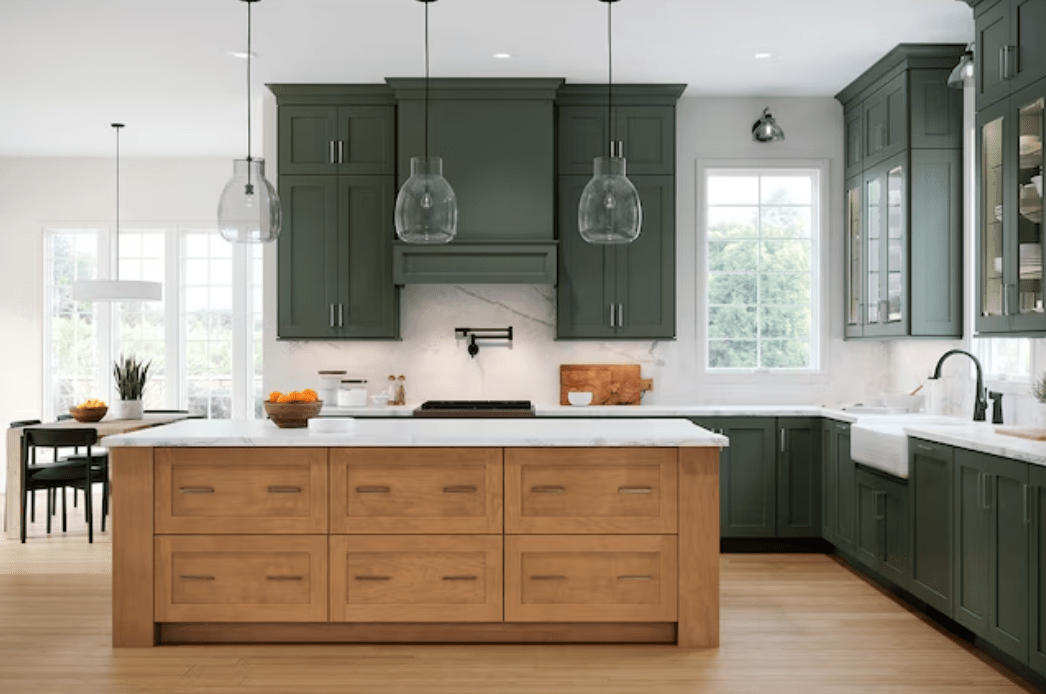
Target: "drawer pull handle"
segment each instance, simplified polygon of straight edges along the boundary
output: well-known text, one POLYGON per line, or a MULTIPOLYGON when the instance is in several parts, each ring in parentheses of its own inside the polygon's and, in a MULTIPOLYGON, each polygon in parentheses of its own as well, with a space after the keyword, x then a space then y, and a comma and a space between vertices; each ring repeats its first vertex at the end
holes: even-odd
POLYGON ((441 580, 450 581, 471 581, 478 580, 478 576, 472 575, 453 575, 449 576, 443 576, 441 580))
POLYGON ((303 491, 301 487, 295 486, 274 485, 270 485, 267 489, 270 494, 299 494, 303 491))
POLYGON ((267 580, 272 581, 299 581, 304 580, 304 577, 299 575, 298 576, 292 575, 271 575, 266 577, 267 580))
POLYGON ((447 486, 443 487, 443 492, 448 494, 457 493, 474 493, 477 491, 477 487, 473 485, 456 485, 452 486, 447 486))
POLYGON ((621 487, 617 490, 619 494, 651 494, 653 490, 649 487, 621 487))
POLYGON ((390 493, 390 487, 386 486, 360 486, 356 488, 356 494, 386 494, 390 493))
POLYGON ((532 580, 566 580, 567 576, 557 575, 536 575, 529 578, 532 580))
POLYGON ((651 576, 647 575, 624 575, 616 577, 620 580, 647 581, 653 580, 651 576))
POLYGON ((360 581, 384 581, 391 580, 391 576, 359 575, 355 576, 355 580, 360 581))
POLYGON ((178 491, 182 494, 188 495, 193 494, 211 494, 215 493, 215 489, 212 487, 181 487, 178 491))
POLYGON ((194 581, 211 581, 215 580, 215 576, 203 575, 180 575, 179 578, 183 580, 194 581))
POLYGON ((531 492, 534 493, 538 493, 559 494, 565 492, 565 487, 557 485, 541 485, 532 487, 531 492))
POLYGON ((934 451, 934 447, 928 445, 922 444, 917 444, 917 448, 920 450, 929 451, 934 451))

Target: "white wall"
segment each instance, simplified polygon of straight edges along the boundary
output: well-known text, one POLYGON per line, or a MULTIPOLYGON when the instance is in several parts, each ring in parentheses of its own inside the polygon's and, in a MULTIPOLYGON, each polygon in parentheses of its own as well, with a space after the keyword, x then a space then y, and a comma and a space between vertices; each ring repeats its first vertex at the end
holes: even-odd
MULTIPOLYGON (((884 343, 843 343, 839 317, 842 313, 842 109, 833 98, 760 99, 691 97, 679 101, 677 113, 677 341, 632 342, 555 341, 555 289, 550 286, 407 286, 401 293, 401 341, 293 342, 275 341, 275 305, 266 305, 266 389, 287 390, 316 384, 316 370, 341 368, 370 379, 372 391, 380 387, 388 374, 406 374, 408 401, 459 398, 523 398, 547 404, 558 400, 558 365, 562 363, 641 363, 644 377, 654 378, 654 389, 643 402, 711 404, 767 403, 834 404, 885 391, 889 386, 888 351, 884 343), (695 172, 697 159, 770 159, 828 159, 830 168, 830 205, 828 323, 830 330, 822 375, 794 378, 764 376, 724 380, 699 376, 695 347, 704 330, 697 325, 695 287, 697 265, 695 172), (513 348, 485 346, 474 360, 452 333, 455 326, 502 327, 510 325, 516 330, 513 348), (787 135, 785 142, 762 144, 751 141, 750 127, 768 104, 787 135)), ((274 286, 275 268, 271 258, 267 266, 269 287, 274 286)))

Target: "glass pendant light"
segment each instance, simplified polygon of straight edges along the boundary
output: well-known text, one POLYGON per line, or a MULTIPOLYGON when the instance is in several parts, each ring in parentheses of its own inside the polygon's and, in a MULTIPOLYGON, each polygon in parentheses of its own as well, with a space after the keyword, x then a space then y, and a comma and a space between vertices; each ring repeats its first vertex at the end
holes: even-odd
POLYGON ((456 199, 453 189, 442 175, 442 158, 429 155, 429 67, 428 4, 437 0, 417 0, 425 4, 425 93, 424 116, 424 156, 411 158, 411 175, 401 188, 397 196, 394 217, 396 233, 403 242, 414 244, 440 244, 450 242, 456 235, 457 211, 456 199))
MULTIPOLYGON (((640 235, 642 224, 642 206, 638 192, 626 175, 626 161, 620 146, 615 153, 615 142, 611 139, 609 156, 594 158, 594 176, 586 185, 581 195, 578 211, 578 225, 580 234, 586 242, 596 244, 625 244, 633 242, 640 235)), ((611 5, 619 0, 598 0, 607 4, 608 68, 608 129, 613 138, 612 79, 612 36, 611 5)))
POLYGON ((260 0, 240 0, 247 4, 247 158, 234 160, 234 174, 223 190, 218 204, 218 222, 220 235, 229 242, 267 242, 275 240, 280 233, 282 213, 279 198, 275 189, 264 175, 264 159, 251 157, 251 4, 260 0))
POLYGON ((160 300, 162 296, 162 286, 160 282, 119 280, 119 251, 120 221, 119 206, 120 174, 119 133, 124 124, 120 123, 111 123, 116 133, 116 224, 114 238, 114 248, 116 259, 115 280, 73 281, 71 291, 73 300, 95 302, 126 301, 147 301, 160 300))

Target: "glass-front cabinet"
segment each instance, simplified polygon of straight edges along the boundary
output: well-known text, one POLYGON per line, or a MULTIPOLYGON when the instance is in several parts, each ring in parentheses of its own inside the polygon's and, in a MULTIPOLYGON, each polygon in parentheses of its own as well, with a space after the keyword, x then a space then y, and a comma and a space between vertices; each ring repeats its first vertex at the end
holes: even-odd
POLYGON ((1046 81, 1042 81, 978 113, 977 125, 978 189, 978 283, 976 328, 980 334, 1009 334, 1046 335, 1046 312, 1044 308, 1043 263, 1043 206, 1042 202, 1044 109, 1046 102, 1046 81))
POLYGON ((863 308, 864 304, 862 288, 863 268, 862 264, 863 252, 863 223, 862 206, 863 176, 859 174, 846 182, 846 284, 847 290, 846 337, 863 337, 863 308))

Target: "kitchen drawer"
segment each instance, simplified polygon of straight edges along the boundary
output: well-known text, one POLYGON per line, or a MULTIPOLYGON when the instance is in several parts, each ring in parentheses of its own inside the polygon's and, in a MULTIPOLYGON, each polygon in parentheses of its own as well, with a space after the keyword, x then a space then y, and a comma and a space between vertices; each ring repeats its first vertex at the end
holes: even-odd
POLYGON ((501 622, 503 617, 502 537, 487 535, 417 535, 413 536, 339 535, 330 537, 331 593, 331 622, 501 622))
POLYGON ((282 448, 157 448, 155 455, 155 533, 160 534, 284 534, 321 534, 327 532, 327 449, 282 448))
POLYGON ((677 565, 677 537, 671 535, 577 536, 526 535, 505 537, 505 621, 569 622, 676 621, 677 565))
POLYGON ((677 532, 676 448, 509 448, 505 452, 505 533, 559 533, 653 534, 677 532))
POLYGON ((327 622, 327 536, 308 535, 288 536, 218 536, 196 535, 174 536, 155 536, 155 621, 161 622, 327 622))
POLYGON ((502 528, 502 449, 468 448, 331 448, 331 510, 330 527, 332 533, 377 534, 501 534, 502 528))

